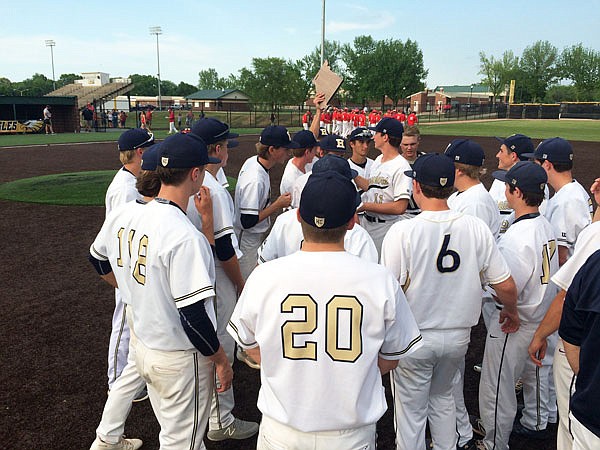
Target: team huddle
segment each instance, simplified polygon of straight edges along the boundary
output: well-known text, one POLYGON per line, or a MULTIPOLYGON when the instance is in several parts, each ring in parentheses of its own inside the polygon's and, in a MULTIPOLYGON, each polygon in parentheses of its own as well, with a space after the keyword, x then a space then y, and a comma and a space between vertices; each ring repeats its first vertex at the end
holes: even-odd
MULTIPOLYGON (((600 400, 600 392, 594 377, 600 369, 592 344, 600 342, 600 327, 593 328, 600 309, 600 286, 595 252, 600 249, 600 235, 589 194, 572 176, 574 153, 569 141, 559 138, 545 139, 535 149, 529 137, 517 134, 499 140, 498 167, 489 193, 482 184, 484 149, 473 140, 455 139, 440 153, 421 153, 419 129, 393 116, 369 118, 348 128, 327 129, 330 121, 317 94, 311 123, 292 137, 284 126, 266 126, 256 144, 256 154, 245 161, 238 175, 233 200, 224 171, 230 150, 239 145, 228 125, 213 118, 199 119, 188 133, 177 133, 157 144, 147 129, 132 129, 120 135, 119 148, 122 165, 106 193, 106 220, 91 246, 89 259, 102 278, 115 288, 115 307, 108 359, 109 393, 92 449, 140 449, 143 441, 122 436, 132 402, 149 398, 160 427, 160 449, 205 449, 204 440, 246 439, 258 433, 257 449, 376 449, 376 424, 388 408, 381 376, 390 373, 397 450, 464 449, 508 450, 511 434, 535 439, 558 420, 558 449, 600 448, 600 418, 592 399, 600 400), (487 331, 479 389, 480 418, 473 427, 463 399, 465 360, 471 332, 482 314, 487 331), (257 405, 262 415, 260 424, 233 416, 233 362, 235 357, 261 372, 261 383, 257 405), (285 164, 279 196, 272 200, 270 168, 285 164), (516 385, 522 383, 524 408, 518 421, 516 385), (366 156, 371 143, 380 154, 374 161, 366 156), (426 444, 426 425, 432 438, 426 444)), ((590 188, 597 203, 600 199, 600 181, 590 188)))

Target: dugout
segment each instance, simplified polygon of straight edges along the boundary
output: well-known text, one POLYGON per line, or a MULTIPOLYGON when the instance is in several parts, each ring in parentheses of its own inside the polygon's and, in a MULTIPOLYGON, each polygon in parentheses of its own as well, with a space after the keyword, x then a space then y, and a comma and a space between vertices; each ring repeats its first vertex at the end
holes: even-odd
POLYGON ((577 103, 573 102, 565 102, 561 104, 561 118, 593 119, 600 119, 600 103, 596 102, 577 103))
POLYGON ((0 121, 13 121, 24 122, 43 119, 43 111, 47 104, 51 106, 53 128, 56 133, 73 132, 78 132, 80 129, 79 114, 77 103, 77 97, 73 96, 58 97, 50 96, 29 97, 25 96, 0 96, 0 121))

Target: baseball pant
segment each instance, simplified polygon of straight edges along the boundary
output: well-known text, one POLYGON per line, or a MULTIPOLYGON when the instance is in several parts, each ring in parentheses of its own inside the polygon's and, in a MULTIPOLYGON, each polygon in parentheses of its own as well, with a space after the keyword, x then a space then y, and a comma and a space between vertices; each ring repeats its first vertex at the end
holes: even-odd
POLYGON ((505 334, 501 329, 501 324, 498 323, 500 310, 496 310, 491 319, 485 346, 484 355, 479 391, 479 404, 480 414, 486 434, 484 441, 487 449, 502 450, 508 450, 508 444, 517 410, 517 399, 515 391, 515 383, 523 373, 526 362, 529 358, 528 351, 529 344, 538 324, 522 322, 518 331, 511 334, 505 334))
POLYGON ((151 404, 161 428, 159 438, 160 450, 172 450, 187 449, 192 450, 205 449, 203 437, 210 413, 210 400, 214 385, 213 363, 195 350, 177 351, 161 351, 148 348, 137 338, 136 343, 136 363, 142 378, 146 381, 151 404))
POLYGON ((313 432, 303 432, 283 424, 267 416, 263 415, 260 426, 257 444, 257 450, 374 450, 376 446, 376 423, 357 428, 344 430, 313 432))
POLYGON ((258 257, 258 250, 264 239, 264 233, 253 233, 246 230, 239 231, 238 238, 239 248, 243 255, 243 256, 239 258, 239 262, 242 275, 245 281, 257 265, 258 257))
POLYGON ((130 336, 130 332, 126 317, 126 306, 123 302, 119 290, 115 288, 115 308, 113 313, 111 334, 110 336, 108 356, 108 386, 110 391, 114 382, 121 374, 128 361, 128 357, 130 336))
POLYGON ((559 339, 554 356, 553 375, 556 391, 558 410, 558 415, 557 450, 571 450, 573 447, 573 442, 572 425, 569 414, 570 410, 570 399, 575 390, 575 376, 567 360, 562 339, 559 339))
POLYGON ((496 310, 496 304, 492 298, 489 294, 485 293, 482 298, 482 317, 487 331, 489 329, 491 318, 496 310))
MULTIPOLYGON (((130 348, 128 354, 128 362, 118 379, 114 382, 107 398, 100 423, 96 431, 97 435, 102 441, 113 444, 117 444, 120 440, 124 433, 125 423, 131 409, 133 400, 136 396, 144 387, 145 383, 138 372, 135 361, 135 353, 136 339, 134 331, 130 332, 130 348)), ((127 307, 127 313, 128 319, 130 324, 130 311, 131 307, 127 307)))
POLYGON ((178 131, 175 126, 175 124, 174 122, 170 122, 169 125, 169 130, 168 134, 175 133, 179 132, 178 131))
POLYGON ((556 401, 555 397, 551 396, 550 383, 552 376, 552 368, 553 358, 556 346, 557 335, 553 334, 548 339, 548 346, 542 367, 538 367, 532 362, 530 358, 527 359, 521 379, 523 383, 523 387, 524 407, 520 421, 523 426, 532 430, 542 430, 546 429, 549 418, 556 418, 556 401))
POLYGON ((573 450, 597 450, 600 446, 600 437, 597 436, 576 419, 574 415, 570 413, 570 419, 572 424, 573 438, 573 450))
POLYGON ((303 123, 302 126, 303 124, 303 129, 306 130, 310 129, 309 128, 309 124, 307 123, 303 123))
POLYGON ((394 413, 397 450, 410 450, 426 448, 425 439, 426 422, 429 417, 431 435, 437 450, 455 450, 457 444, 456 429, 456 417, 452 381, 467 351, 471 329, 434 330, 421 330, 423 338, 422 347, 406 357, 399 360, 398 367, 392 371, 391 382, 394 401, 394 413))
POLYGON ((384 238, 391 226, 397 221, 393 220, 387 220, 383 223, 377 222, 371 222, 364 218, 360 224, 369 234, 373 240, 378 253, 379 257, 381 256, 381 249, 384 238))
POLYGON ((473 430, 466 407, 464 399, 464 382, 465 360, 462 358, 459 368, 456 373, 453 382, 453 394, 455 405, 457 422, 456 426, 457 442, 458 446, 463 446, 473 438, 473 430))
MULTIPOLYGON (((227 276, 224 270, 217 262, 215 269, 216 277, 215 290, 216 288, 216 300, 214 303, 217 325, 216 329, 218 338, 223 348, 230 363, 233 364, 235 351, 235 340, 226 330, 227 325, 237 302, 237 294, 235 286, 227 276)), ((209 425, 209 429, 213 430, 225 428, 231 424, 234 420, 232 412, 234 405, 234 396, 233 387, 224 392, 218 394, 215 388, 212 395, 209 425)))

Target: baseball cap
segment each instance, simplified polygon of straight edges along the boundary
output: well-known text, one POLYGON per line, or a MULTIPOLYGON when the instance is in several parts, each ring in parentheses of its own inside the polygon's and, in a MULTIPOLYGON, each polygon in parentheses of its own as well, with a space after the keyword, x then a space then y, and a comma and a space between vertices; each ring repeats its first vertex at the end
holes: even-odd
POLYGON ((349 222, 355 213, 357 207, 361 202, 353 182, 332 170, 323 172, 311 174, 302 192, 300 201, 299 210, 300 215, 305 222, 314 227, 326 229, 337 228, 349 222))
POLYGON ((350 180, 354 179, 358 174, 358 172, 350 167, 348 161, 340 156, 333 154, 327 154, 314 163, 312 169, 312 173, 320 173, 328 171, 334 171, 350 180))
POLYGON ((319 130, 319 138, 323 138, 321 137, 328 135, 329 133, 325 127, 320 127, 319 130))
POLYGON ((182 134, 178 133, 169 137, 162 142, 158 151, 158 165, 167 168, 183 169, 197 167, 209 164, 215 164, 220 162, 220 159, 209 157, 206 143, 197 135, 193 133, 182 134))
POLYGON ((493 177, 499 180, 507 183, 514 187, 516 187, 525 192, 540 193, 544 193, 547 181, 547 172, 539 165, 530 161, 518 161, 509 171, 500 170, 492 172, 493 177))
POLYGON ((453 186, 455 177, 455 168, 451 159, 444 155, 437 153, 428 153, 417 158, 413 165, 413 169, 409 171, 405 171, 404 174, 414 179, 422 184, 433 187, 442 187, 453 186))
POLYGON ((297 143, 299 147, 297 148, 305 149, 315 147, 318 143, 313 134, 312 131, 307 130, 303 130, 296 133, 293 138, 293 141, 297 143))
POLYGON ((496 139, 506 146, 511 151, 517 153, 518 157, 522 160, 527 160, 526 153, 533 153, 534 147, 530 137, 522 134, 514 134, 505 138, 496 137, 496 139))
POLYGON ((394 118, 389 117, 385 117, 380 120, 375 127, 369 127, 369 129, 383 134, 387 134, 394 137, 401 138, 403 133, 403 127, 402 123, 398 120, 394 118))
POLYGON ((295 148, 299 148, 298 144, 292 140, 288 131, 285 127, 281 126, 266 126, 261 133, 259 140, 260 143, 264 145, 276 147, 284 147, 290 149, 295 148))
POLYGON ((149 171, 155 171, 158 164, 158 151, 160 147, 160 143, 156 143, 143 152, 142 159, 141 169, 149 171))
POLYGON ((118 141, 118 147, 119 151, 124 151, 133 150, 139 148, 148 147, 154 144, 154 137, 152 133, 144 129, 138 128, 133 128, 122 133, 118 141))
POLYGON ((235 138, 239 136, 239 134, 230 132, 230 128, 228 124, 224 123, 217 119, 213 118, 204 118, 197 121, 192 127, 191 132, 201 137, 207 145, 226 140, 235 138))
POLYGON ((348 141, 359 140, 372 140, 373 136, 373 134, 368 128, 362 127, 360 127, 353 130, 348 138, 348 141))
POLYGON ((332 134, 324 137, 319 141, 319 145, 323 150, 336 152, 345 153, 346 149, 346 141, 343 137, 339 135, 332 134))
POLYGON ((554 137, 542 141, 537 147, 533 153, 522 154, 523 156, 540 160, 547 160, 553 163, 567 163, 573 161, 573 152, 571 144, 566 140, 559 137, 554 137))
POLYGON ((480 167, 484 164, 485 154, 483 148, 477 143, 469 139, 454 139, 447 147, 444 154, 455 162, 463 164, 480 167))

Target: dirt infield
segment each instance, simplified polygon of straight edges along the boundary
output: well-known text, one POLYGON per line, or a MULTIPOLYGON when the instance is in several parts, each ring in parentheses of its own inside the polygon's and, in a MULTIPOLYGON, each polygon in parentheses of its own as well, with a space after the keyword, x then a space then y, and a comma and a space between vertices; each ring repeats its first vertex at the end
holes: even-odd
MULTIPOLYGON (((113 304, 113 290, 102 282, 87 261, 88 248, 104 219, 104 207, 64 207, 0 201, 1 216, 0 233, 2 241, 0 275, 3 281, 1 291, 2 323, 0 341, 2 347, 0 380, 3 387, 1 398, 0 447, 8 449, 86 449, 93 440, 106 398, 106 358, 113 304)), ((119 169, 119 162, 115 143, 56 145, 22 148, 0 149, 0 182, 48 174, 89 170, 119 169)), ((259 421, 260 414, 255 405, 260 381, 258 372, 236 362, 235 368, 236 417, 259 421)), ((127 435, 144 440, 144 449, 158 449, 158 426, 148 401, 134 405, 126 426, 127 435)), ((478 376, 470 368, 481 359, 484 336, 482 326, 474 329, 466 367, 466 402, 471 414, 477 415, 478 376)), ((596 143, 575 142, 576 163, 575 176, 587 188, 598 173, 591 173, 591 169, 600 167, 600 153, 596 143)), ((226 173, 235 177, 244 159, 253 153, 256 137, 240 137, 241 145, 231 152, 226 173)), ((392 413, 389 409, 379 425, 379 449, 393 449, 392 413)), ((511 449, 555 449, 554 440, 532 441, 512 439, 511 449)), ((488 171, 495 169, 498 142, 492 138, 476 138, 486 149, 488 171)), ((451 138, 427 135, 423 139, 422 150, 442 152, 451 138)), ((240 442, 207 443, 208 449, 255 449, 255 438, 240 442)), ((277 192, 282 169, 276 167, 272 172, 274 197, 277 192)), ((488 187, 491 179, 488 174, 484 180, 488 187)))

